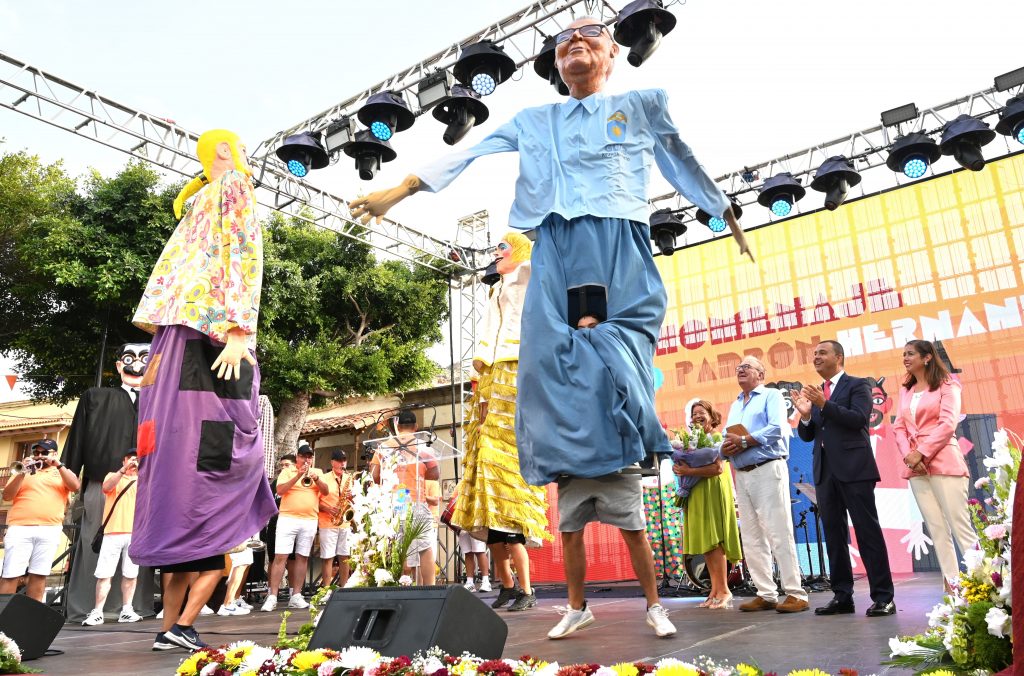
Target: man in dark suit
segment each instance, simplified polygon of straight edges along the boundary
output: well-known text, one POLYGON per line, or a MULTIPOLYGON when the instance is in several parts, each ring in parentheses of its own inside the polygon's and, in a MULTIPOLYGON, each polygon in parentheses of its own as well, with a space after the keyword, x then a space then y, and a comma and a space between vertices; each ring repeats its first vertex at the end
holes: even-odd
POLYGON ((868 424, 872 409, 871 388, 867 380, 850 376, 844 372, 844 350, 839 342, 828 340, 816 345, 813 361, 816 371, 824 380, 823 386, 805 385, 800 392, 790 391, 801 418, 797 433, 804 441, 814 441, 814 475, 819 509, 824 528, 830 567, 830 579, 834 597, 828 604, 815 610, 817 616, 854 613, 852 568, 849 549, 848 512, 857 535, 859 551, 868 575, 872 604, 865 614, 870 617, 895 614, 894 591, 886 547, 875 504, 874 489, 880 478, 869 439, 868 424))

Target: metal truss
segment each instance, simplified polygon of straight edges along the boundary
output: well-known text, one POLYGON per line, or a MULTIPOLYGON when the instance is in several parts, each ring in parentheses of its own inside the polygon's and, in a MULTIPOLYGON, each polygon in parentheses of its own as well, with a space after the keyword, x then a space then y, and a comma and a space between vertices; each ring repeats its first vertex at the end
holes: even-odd
MULTIPOLYGON (((881 190, 902 185, 910 180, 888 169, 885 164, 890 146, 899 136, 914 132, 922 132, 936 137, 946 122, 961 114, 968 114, 980 120, 997 116, 1004 106, 997 98, 1002 96, 994 87, 918 112, 916 118, 892 127, 881 125, 857 132, 780 157, 719 176, 715 180, 719 187, 737 201, 744 210, 744 230, 775 220, 770 211, 757 205, 758 190, 765 180, 782 171, 788 171, 808 189, 816 169, 828 158, 842 154, 853 161, 864 178, 871 177, 873 186, 881 190), (758 209, 747 211, 750 204, 758 209)), ((679 218, 688 225, 696 224, 687 231, 687 246, 718 237, 729 237, 728 233, 713 234, 695 220, 696 209, 675 191, 649 199, 654 208, 669 208, 683 210, 679 218)), ((1001 152, 1000 136, 982 150, 988 158, 1011 152, 1008 145, 1001 152)), ((796 202, 793 215, 798 215, 800 202, 796 202)), ((934 174, 934 165, 928 170, 934 174)), ((994 119, 989 124, 994 127, 994 119)))
MULTIPOLYGON (((75 84, 0 52, 0 106, 153 164, 175 174, 191 178, 202 170, 195 151, 198 135, 181 127, 173 120, 154 116, 75 84)), ((378 224, 362 225, 351 219, 346 200, 298 180, 282 168, 265 163, 254 167, 258 181, 257 198, 260 204, 297 219, 367 243, 393 257, 438 270, 472 271, 466 261, 472 260, 473 252, 387 219, 378 224)))
POLYGON ((451 45, 382 81, 331 107, 278 133, 265 141, 252 153, 255 158, 269 157, 287 136, 306 131, 322 131, 333 121, 355 114, 370 95, 384 91, 393 91, 403 96, 410 109, 417 115, 423 114, 416 95, 416 87, 429 76, 439 71, 452 69, 463 48, 486 38, 500 44, 519 67, 535 58, 541 49, 544 38, 562 31, 577 16, 593 16, 607 23, 613 22, 619 11, 606 0, 539 0, 526 7, 472 34, 458 43, 451 45))

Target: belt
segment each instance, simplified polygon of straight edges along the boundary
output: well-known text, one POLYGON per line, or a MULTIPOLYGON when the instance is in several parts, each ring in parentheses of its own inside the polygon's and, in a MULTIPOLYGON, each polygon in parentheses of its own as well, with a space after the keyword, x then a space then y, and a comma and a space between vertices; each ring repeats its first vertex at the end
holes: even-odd
POLYGON ((762 466, 769 463, 781 459, 779 458, 773 458, 755 464, 743 467, 736 467, 736 470, 742 472, 748 472, 754 469, 762 466))

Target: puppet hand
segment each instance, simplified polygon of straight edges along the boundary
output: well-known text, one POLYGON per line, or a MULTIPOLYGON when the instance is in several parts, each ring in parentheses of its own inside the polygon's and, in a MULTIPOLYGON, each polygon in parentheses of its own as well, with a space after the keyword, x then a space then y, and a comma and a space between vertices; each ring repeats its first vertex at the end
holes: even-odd
POLYGON ((739 222, 731 208, 723 214, 733 236, 736 240, 739 247, 741 255, 745 254, 749 256, 752 262, 756 262, 745 238, 745 235, 739 222))
POLYGON ((211 371, 217 371, 217 378, 228 380, 240 378, 241 364, 243 360, 255 367, 257 361, 248 350, 246 334, 241 329, 235 328, 228 332, 228 338, 224 348, 211 367, 211 371))
POLYGON ((387 212, 403 199, 418 191, 420 184, 419 178, 411 174, 400 184, 391 188, 374 192, 366 196, 352 201, 348 205, 353 219, 358 221, 365 225, 372 219, 379 224, 387 212))

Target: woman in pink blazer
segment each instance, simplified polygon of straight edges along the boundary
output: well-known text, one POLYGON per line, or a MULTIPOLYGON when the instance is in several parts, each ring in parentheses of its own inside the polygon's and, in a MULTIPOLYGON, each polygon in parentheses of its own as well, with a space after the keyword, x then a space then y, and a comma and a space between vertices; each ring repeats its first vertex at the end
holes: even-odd
POLYGON ((907 375, 900 392, 899 410, 894 426, 896 442, 906 467, 902 474, 909 482, 934 544, 944 580, 955 580, 960 571, 953 545, 953 537, 963 552, 978 545, 978 537, 973 527, 968 509, 969 472, 955 435, 961 408, 961 386, 950 377, 948 371, 937 355, 934 345, 930 341, 914 340, 906 344, 903 355, 907 375))

